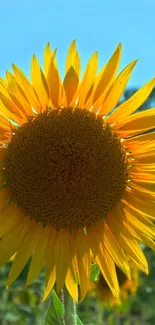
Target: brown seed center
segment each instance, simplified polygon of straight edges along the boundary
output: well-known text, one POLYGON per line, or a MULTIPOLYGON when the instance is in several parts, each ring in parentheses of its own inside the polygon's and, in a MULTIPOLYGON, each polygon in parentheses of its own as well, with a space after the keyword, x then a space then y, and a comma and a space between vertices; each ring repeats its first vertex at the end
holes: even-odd
POLYGON ((101 218, 105 218, 107 214, 111 211, 121 197, 126 184, 127 177, 126 156, 124 150, 118 137, 104 121, 102 118, 98 117, 93 113, 86 110, 65 108, 43 113, 30 120, 19 128, 9 144, 5 161, 6 177, 10 193, 17 202, 23 209, 25 213, 39 220, 45 224, 49 223, 58 228, 66 227, 70 228, 75 227, 83 227, 92 224, 101 218))

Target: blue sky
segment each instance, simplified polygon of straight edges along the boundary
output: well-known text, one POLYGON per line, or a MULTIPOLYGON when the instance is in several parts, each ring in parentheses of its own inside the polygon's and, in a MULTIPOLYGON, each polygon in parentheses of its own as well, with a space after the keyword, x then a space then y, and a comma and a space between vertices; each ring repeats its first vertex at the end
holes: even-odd
POLYGON ((11 70, 11 63, 13 62, 23 69, 26 74, 29 75, 30 62, 32 54, 35 52, 42 63, 43 50, 46 43, 50 41, 52 49, 57 47, 58 61, 62 75, 66 54, 69 44, 73 39, 77 39, 77 44, 82 60, 83 69, 90 55, 97 50, 99 51, 100 67, 106 62, 120 41, 123 43, 123 52, 121 68, 137 57, 139 60, 130 82, 130 86, 140 86, 155 76, 155 0, 79 0, 75 1, 71 0, 24 0, 1 0, 0 11, 0 74, 3 78, 6 70, 11 70))

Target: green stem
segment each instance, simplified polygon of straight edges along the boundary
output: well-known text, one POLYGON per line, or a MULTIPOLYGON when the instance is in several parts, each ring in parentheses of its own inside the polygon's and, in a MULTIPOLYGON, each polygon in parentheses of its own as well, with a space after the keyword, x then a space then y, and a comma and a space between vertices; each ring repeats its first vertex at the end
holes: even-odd
POLYGON ((64 317, 65 325, 75 325, 77 324, 76 319, 76 306, 75 302, 71 296, 70 295, 67 289, 66 288, 65 286, 63 291, 64 305, 64 317))
POLYGON ((96 317, 97 317, 96 321, 96 325, 103 325, 104 324, 103 321, 104 309, 103 308, 98 301, 97 299, 96 304, 96 317))

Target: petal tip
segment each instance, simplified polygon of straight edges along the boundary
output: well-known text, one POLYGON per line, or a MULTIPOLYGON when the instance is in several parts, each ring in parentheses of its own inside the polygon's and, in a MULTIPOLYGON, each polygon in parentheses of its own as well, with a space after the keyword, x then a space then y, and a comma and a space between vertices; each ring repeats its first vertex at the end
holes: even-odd
POLYGON ((122 44, 121 41, 118 45, 116 50, 122 51, 122 44))

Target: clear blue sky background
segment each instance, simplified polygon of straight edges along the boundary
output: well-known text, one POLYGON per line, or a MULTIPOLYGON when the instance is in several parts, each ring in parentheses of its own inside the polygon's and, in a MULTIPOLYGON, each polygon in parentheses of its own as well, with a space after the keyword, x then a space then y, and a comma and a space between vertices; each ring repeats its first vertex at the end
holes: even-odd
POLYGON ((130 86, 140 86, 155 75, 155 0, 75 0, 1 0, 0 7, 0 75, 4 77, 6 69, 11 70, 11 63, 14 62, 24 70, 27 75, 29 75, 29 71, 31 56, 35 52, 41 62, 45 44, 50 41, 52 48, 58 47, 58 61, 62 75, 67 50, 70 42, 76 38, 78 47, 82 60, 82 66, 84 67, 90 55, 98 49, 101 67, 110 56, 119 42, 123 42, 123 54, 121 68, 134 59, 139 57, 139 61, 136 67, 130 82, 130 86))

